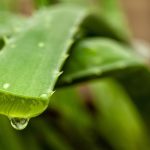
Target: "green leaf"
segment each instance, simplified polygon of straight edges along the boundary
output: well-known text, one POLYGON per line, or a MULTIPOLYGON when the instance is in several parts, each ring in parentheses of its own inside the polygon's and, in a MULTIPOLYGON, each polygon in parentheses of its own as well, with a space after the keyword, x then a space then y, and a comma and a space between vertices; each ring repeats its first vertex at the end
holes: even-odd
POLYGON ((20 15, 15 14, 5 11, 0 11, 0 38, 2 37, 9 36, 9 37, 18 33, 18 32, 22 32, 20 31, 24 30, 24 26, 26 26, 26 18, 20 15))
POLYGON ((72 3, 76 5, 80 5, 84 6, 89 9, 95 14, 94 17, 91 18, 91 20, 87 20, 87 24, 86 22, 85 25, 88 29, 90 35, 96 34, 99 35, 107 37, 107 36, 110 37, 117 39, 117 40, 129 43, 129 42, 131 38, 131 34, 124 14, 121 7, 120 2, 119 0, 60 0, 57 2, 64 3, 72 3), (93 27, 94 25, 94 29, 93 27))
POLYGON ((39 114, 46 109, 49 102, 50 97, 53 92, 53 88, 57 79, 60 75, 60 70, 67 56, 68 51, 73 42, 73 38, 76 33, 81 22, 83 21, 87 14, 85 10, 77 7, 57 6, 50 9, 42 10, 32 18, 29 21, 29 26, 20 34, 15 35, 12 40, 8 42, 1 52, 0 59, 0 74, 1 78, 0 85, 0 113, 6 115, 10 117, 29 118, 35 116, 39 114))
POLYGON ((71 56, 67 61, 63 69, 64 73, 60 78, 57 84, 59 86, 65 84, 71 84, 75 82, 80 82, 89 79, 91 79, 99 77, 116 75, 119 76, 120 74, 124 74, 126 72, 133 72, 141 68, 143 68, 144 64, 142 60, 140 58, 136 57, 134 53, 130 50, 132 49, 128 47, 115 41, 108 38, 88 38, 90 39, 85 39, 76 44, 73 50, 72 51, 71 56))

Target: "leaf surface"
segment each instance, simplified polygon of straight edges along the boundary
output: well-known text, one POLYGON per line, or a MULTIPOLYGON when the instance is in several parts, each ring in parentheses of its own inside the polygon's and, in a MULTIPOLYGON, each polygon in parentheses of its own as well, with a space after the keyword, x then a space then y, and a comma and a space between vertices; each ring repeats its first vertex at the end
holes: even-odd
POLYGON ((57 79, 60 75, 60 70, 67 56, 68 51, 73 42, 73 38, 76 33, 81 22, 83 21, 87 14, 85 10, 78 7, 57 6, 50 9, 41 10, 38 14, 35 14, 34 17, 29 20, 29 26, 24 28, 24 32, 13 37, 13 38, 2 50, 0 56, 0 113, 6 115, 10 117, 18 117, 29 118, 35 116, 39 114, 46 109, 49 102, 50 97, 53 92, 53 88, 57 79))

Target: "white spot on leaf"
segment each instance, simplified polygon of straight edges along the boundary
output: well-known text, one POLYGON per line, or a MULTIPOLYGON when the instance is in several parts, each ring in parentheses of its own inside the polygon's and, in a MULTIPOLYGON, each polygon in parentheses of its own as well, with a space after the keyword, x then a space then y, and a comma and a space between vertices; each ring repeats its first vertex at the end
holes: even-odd
POLYGON ((5 83, 4 85, 3 83, 3 88, 6 89, 7 89, 11 86, 10 85, 9 83, 5 83))

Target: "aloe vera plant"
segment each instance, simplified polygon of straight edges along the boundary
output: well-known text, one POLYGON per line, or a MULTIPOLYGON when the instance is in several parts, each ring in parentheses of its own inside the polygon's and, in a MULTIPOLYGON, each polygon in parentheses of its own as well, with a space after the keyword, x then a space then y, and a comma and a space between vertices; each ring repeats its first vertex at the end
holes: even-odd
POLYGON ((81 41, 76 45, 71 54, 71 56, 67 61, 64 67, 64 72, 63 76, 61 76, 58 82, 58 84, 67 84, 67 82, 72 84, 75 80, 77 83, 78 79, 80 81, 81 79, 85 80, 89 78, 94 78, 93 76, 97 77, 109 75, 116 75, 124 73, 127 69, 128 70, 132 68, 134 70, 132 71, 140 69, 145 67, 144 66, 142 59, 139 58, 133 55, 136 55, 132 52, 130 47, 126 46, 108 38, 89 38, 81 41), (89 62, 90 59, 90 64, 89 62))
MULTIPOLYGON (((13 130, 7 125, 7 121, 2 117, 0 121, 5 133, 5 137, 13 137, 9 139, 9 146, 0 138, 1 148, 5 150, 12 149, 24 150, 27 143, 30 143, 28 149, 37 150, 45 149, 64 150, 84 149, 101 150, 146 150, 150 149, 147 123, 149 123, 148 114, 150 105, 148 101, 150 97, 149 92, 150 75, 148 66, 143 58, 138 55, 131 44, 131 36, 125 21, 124 16, 117 0, 97 0, 93 1, 81 0, 42 0, 34 1, 35 7, 33 15, 26 17, 22 14, 15 13, 10 5, 11 1, 8 0, 7 7, 4 8, 4 1, 1 2, 4 9, 0 10, 0 48, 1 52, 0 57, 0 114, 7 116, 11 121, 11 125, 18 130, 25 129, 30 118, 34 117, 37 118, 31 120, 29 127, 20 133, 13 130), (42 116, 35 117, 43 112, 42 116), (146 85, 147 89, 140 87, 146 85)), ((2 131, 0 137, 4 134, 2 131)))
MULTIPOLYGON (((11 39, 6 42, 5 46, 2 51, 1 60, 1 72, 2 77, 1 81, 2 83, 1 87, 2 95, 1 103, 3 104, 1 108, 1 114, 4 114, 10 117, 19 118, 29 118, 37 115, 44 111, 48 104, 50 96, 52 95, 54 86, 58 77, 60 76, 61 72, 60 73, 61 67, 65 60, 68 56, 67 52, 73 43, 74 41, 74 37, 79 29, 80 24, 87 18, 90 20, 88 17, 89 13, 85 9, 72 6, 57 6, 48 10, 42 10, 29 19, 28 23, 23 25, 27 25, 25 31, 21 30, 18 34, 14 35, 11 39), (63 20, 64 17, 64 26, 62 23, 61 27, 57 22, 57 21, 61 15, 63 20), (23 46, 23 41, 27 41, 28 47, 26 43, 23 46), (44 51, 41 56, 41 49, 45 50, 44 51), (61 36, 54 37, 58 34, 63 35, 61 36), (51 31, 54 25, 55 30, 51 31), (48 37, 47 32, 51 32, 48 37), (4 72, 8 74, 3 76, 4 72), (8 106, 6 101, 10 101, 9 102, 8 106), (7 69, 3 66, 8 66, 7 69), (31 107, 25 107, 27 102, 27 106, 31 107), (21 52, 20 49, 24 49, 21 52), (31 54, 31 49, 33 54, 31 54), (16 71, 19 69, 21 71, 16 71), (57 43, 58 40, 59 46, 57 43), (18 58, 22 57, 22 59, 18 58), (51 68, 48 67, 51 66, 51 68)), ((94 28, 94 26, 91 27, 94 28)))
POLYGON ((1 81, 1 105, 1 113, 9 116, 10 117, 29 118, 38 114, 42 112, 48 105, 49 99, 53 92, 53 88, 55 83, 57 79, 61 74, 60 70, 62 65, 67 57, 67 52, 69 48, 73 42, 73 35, 77 32, 77 28, 81 21, 85 16, 85 11, 77 8, 58 7, 49 11, 42 11, 39 15, 35 16, 35 20, 33 24, 27 29, 20 34, 14 36, 12 40, 3 48, 1 56, 1 81), (61 25, 57 23, 60 15, 66 24, 61 24, 61 25), (60 33, 59 38, 54 36, 60 33), (3 76, 4 72, 7 72, 7 74, 3 76), (56 30, 52 30, 54 26, 56 30), (9 105, 7 105, 7 101, 9 101, 9 105), (26 105, 31 105, 27 108, 26 105), (48 31, 50 34, 46 35, 48 31), (26 43, 22 44, 24 40, 26 43), (43 18, 44 16, 47 15, 47 17, 43 18))

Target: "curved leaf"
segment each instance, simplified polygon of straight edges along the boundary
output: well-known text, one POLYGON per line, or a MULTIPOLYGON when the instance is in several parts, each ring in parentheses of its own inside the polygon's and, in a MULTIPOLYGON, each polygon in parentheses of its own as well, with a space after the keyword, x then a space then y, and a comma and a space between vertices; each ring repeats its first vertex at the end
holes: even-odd
POLYGON ((72 51, 71 56, 67 61, 63 69, 64 73, 60 78, 58 82, 58 86, 65 84, 71 84, 74 82, 80 82, 88 79, 101 77, 106 76, 113 76, 111 75, 118 76, 127 72, 133 72, 139 69, 144 67, 144 64, 142 60, 136 56, 135 55, 131 50, 132 49, 128 47, 115 41, 108 38, 88 38, 90 39, 85 39, 76 44, 73 50, 72 51))
POLYGON ((50 9, 42 10, 31 19, 28 27, 22 32, 13 37, 13 39, 9 42, 6 45, 1 51, 0 60, 0 113, 6 115, 10 117, 29 118, 37 115, 44 111, 49 103, 49 99, 53 92, 53 88, 57 79, 60 75, 60 70, 62 65, 67 57, 67 53, 69 49, 73 42, 73 38, 76 33, 81 22, 83 21, 87 14, 85 10, 78 7, 57 6, 50 9), (60 22, 60 17, 61 19, 61 25, 60 22))

